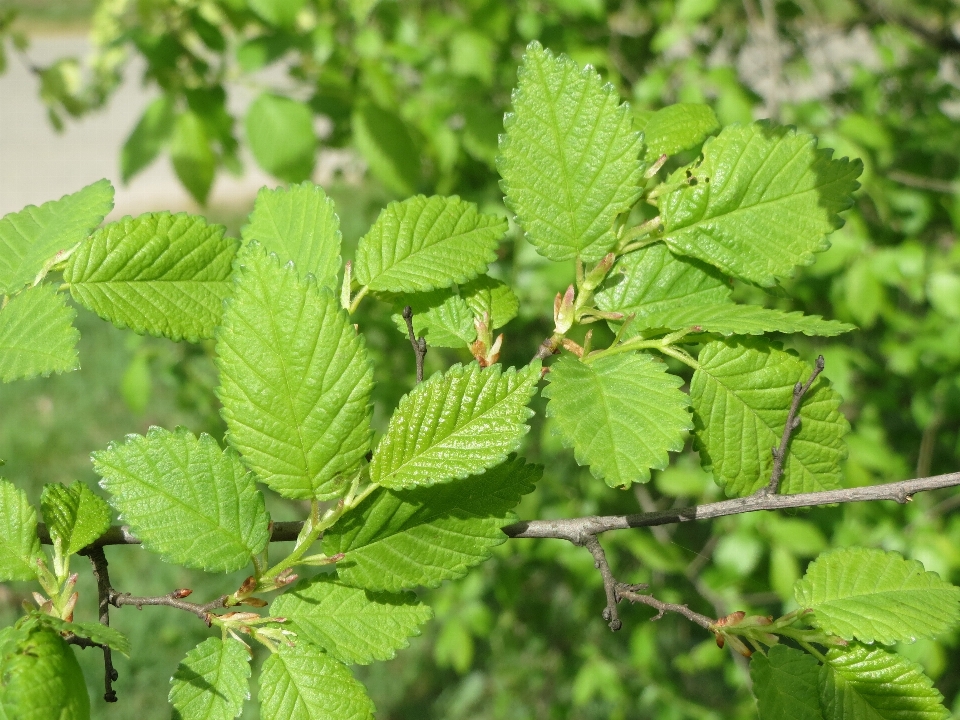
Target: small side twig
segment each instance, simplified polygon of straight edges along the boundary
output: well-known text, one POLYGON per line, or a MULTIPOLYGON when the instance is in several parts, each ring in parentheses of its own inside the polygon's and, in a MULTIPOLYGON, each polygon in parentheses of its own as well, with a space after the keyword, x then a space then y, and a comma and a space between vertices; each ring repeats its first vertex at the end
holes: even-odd
MULTIPOLYGON (((110 594, 114 592, 110 582, 107 560, 102 546, 90 546, 83 551, 91 562, 93 575, 97 583, 99 602, 99 622, 105 626, 109 626, 110 594)), ((117 695, 112 683, 118 679, 118 673, 112 662, 112 649, 105 645, 100 645, 104 658, 104 701, 110 703, 117 702, 117 695)), ((88 646, 83 642, 84 638, 74 638, 73 644, 83 647, 88 646)))
POLYGON ((652 620, 659 620, 668 612, 677 613, 706 629, 710 628, 716 621, 706 616, 691 610, 686 605, 663 602, 649 595, 637 591, 647 588, 642 585, 631 585, 619 583, 614 587, 618 597, 634 603, 641 603, 654 608, 659 612, 652 620))
POLYGON ((226 607, 226 602, 229 596, 223 595, 205 604, 192 603, 183 599, 188 591, 176 590, 166 595, 153 597, 141 597, 133 596, 128 593, 121 593, 111 588, 109 602, 116 607, 129 606, 134 606, 141 610, 143 606, 166 606, 190 612, 202 620, 209 626, 211 625, 211 617, 214 610, 226 607))
POLYGON ((407 327, 409 339, 415 354, 417 383, 422 382, 424 373, 424 359, 427 351, 427 347, 425 339, 421 337, 417 339, 413 326, 413 311, 411 306, 408 305, 403 308, 402 315, 405 321, 407 327))
POLYGON ((612 574, 603 549, 598 539, 594 534, 585 538, 584 545, 594 557, 594 565, 601 572, 607 603, 602 613, 603 619, 607 621, 610 629, 615 632, 622 628, 622 623, 618 615, 617 608, 618 598, 616 589, 618 584, 612 574))
POLYGON ((779 446, 772 449, 774 463, 769 484, 758 490, 757 495, 773 495, 777 493, 782 475, 788 447, 792 434, 800 425, 801 419, 798 413, 803 399, 816 379, 823 370, 825 365, 824 357, 821 355, 816 359, 815 368, 805 385, 800 380, 796 384, 793 391, 793 398, 779 446))

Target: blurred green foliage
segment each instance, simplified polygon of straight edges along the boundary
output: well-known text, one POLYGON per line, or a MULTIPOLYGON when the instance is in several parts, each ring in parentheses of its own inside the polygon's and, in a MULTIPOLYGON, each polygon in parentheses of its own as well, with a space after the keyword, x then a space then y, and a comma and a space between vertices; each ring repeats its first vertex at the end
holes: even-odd
MULTIPOLYGON (((838 340, 790 339, 805 357, 821 352, 853 426, 844 483, 855 486, 960 469, 960 150, 960 7, 946 0, 653 0, 382 1, 372 0, 226 0, 198 2, 104 0, 91 21, 95 52, 86 65, 67 58, 42 71, 41 93, 57 123, 107 103, 133 57, 146 62, 144 79, 160 93, 123 149, 122 172, 129 179, 166 151, 191 194, 203 201, 219 171, 240 172, 246 145, 256 163, 284 182, 313 174, 318 152, 352 146, 368 164, 371 180, 364 188, 334 188, 348 249, 388 198, 416 191, 458 193, 489 208, 503 206, 494 168, 497 142, 521 50, 530 38, 596 67, 631 100, 639 129, 659 107, 678 102, 710 104, 723 125, 768 116, 818 135, 821 145, 864 160, 863 186, 830 250, 778 292, 738 284, 738 299, 855 322, 862 330, 838 340), (251 105, 237 109, 228 100, 240 85, 257 88, 251 105)), ((428 592, 438 620, 396 660, 361 671, 383 718, 754 718, 745 665, 733 662, 701 630, 674 616, 650 624, 650 610, 623 608, 624 630, 612 635, 600 615, 604 594, 589 554, 560 541, 511 540, 465 581, 428 592)), ((809 560, 826 547, 856 544, 895 550, 960 583, 960 517, 955 493, 918 495, 910 505, 850 505, 791 515, 748 515, 699 524, 609 534, 603 538, 616 575, 625 582, 651 582, 660 596, 716 617, 735 610, 775 613, 792 609, 791 587, 809 560)), ((0 388, 0 450, 6 476, 37 495, 43 481, 95 480, 85 456, 112 440, 155 423, 223 435, 210 390, 215 380, 208 350, 132 338, 85 318, 81 373, 0 388)), ((720 493, 690 452, 631 493, 605 489, 563 449, 539 403, 526 455, 547 465, 544 481, 519 509, 522 518, 546 518, 655 509, 710 500, 720 493)), ((204 634, 188 620, 151 608, 114 614, 135 645, 154 649, 119 664, 120 717, 157 718, 175 662, 204 634)), ((515 232, 515 242, 493 267, 521 295, 521 316, 505 327, 504 364, 523 364, 550 329, 543 321, 555 293, 571 282, 573 269, 545 262, 515 232)), ((380 427, 411 383, 413 360, 387 314, 366 306, 360 313, 378 367, 375 420, 380 427)), ((899 648, 922 664, 960 717, 960 637, 899 648)), ((116 585, 149 594, 198 581, 131 550, 115 549, 116 585)), ((96 700, 98 658, 89 652, 80 656, 96 700)), ((427 356, 429 373, 457 356, 434 348, 427 356)), ((270 508, 278 519, 293 518, 298 509, 270 508)), ((18 603, 14 586, 3 611, 11 615, 18 603)), ((694 158, 689 152, 669 161, 668 169, 694 158)), ((198 593, 212 596, 221 589, 193 584, 198 593)))

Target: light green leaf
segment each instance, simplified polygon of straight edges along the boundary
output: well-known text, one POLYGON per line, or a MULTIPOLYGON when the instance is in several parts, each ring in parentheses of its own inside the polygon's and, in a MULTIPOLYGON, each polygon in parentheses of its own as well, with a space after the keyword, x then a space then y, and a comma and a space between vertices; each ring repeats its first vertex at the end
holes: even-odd
POLYGON ((390 421, 387 431, 375 450, 370 467, 371 480, 388 488, 403 489, 434 484, 465 477, 501 463, 511 451, 516 450, 528 429, 526 422, 533 413, 527 407, 540 377, 540 362, 535 362, 520 371, 510 369, 502 373, 499 364, 482 370, 477 364, 452 366, 447 372, 434 375, 402 398, 390 421))
POLYGON ((641 169, 638 157, 642 147, 640 135, 633 130, 631 113, 611 84, 604 85, 592 67, 582 69, 566 55, 557 57, 534 41, 528 45, 519 73, 519 82, 513 96, 513 112, 506 116, 497 164, 507 205, 539 253, 554 261, 581 257, 586 263, 600 260, 616 242, 614 223, 617 216, 631 208, 640 196, 641 169))
POLYGON ((373 290, 410 293, 441 289, 470 279, 485 271, 488 264, 496 258, 495 250, 507 227, 506 219, 479 213, 476 206, 457 197, 424 196, 420 195, 403 201, 390 203, 381 213, 369 232, 359 240, 354 272, 357 281, 373 290))
POLYGON ((44 485, 41 500, 41 510, 52 540, 66 554, 74 554, 100 537, 110 526, 110 511, 106 502, 95 494, 81 481, 76 481, 69 488, 60 483, 44 485))
POLYGON ((170 147, 171 162, 178 178, 194 199, 201 205, 205 204, 214 180, 217 162, 202 117, 193 111, 185 111, 177 117, 174 127, 170 147))
POLYGON ((719 268, 724 272, 764 286, 774 285, 778 277, 791 277, 795 266, 812 264, 815 254, 830 247, 825 237, 843 224, 836 214, 850 206, 862 165, 861 161, 831 160, 832 150, 816 150, 816 139, 793 130, 758 122, 746 126, 732 125, 704 144, 702 160, 695 167, 678 169, 666 183, 683 183, 682 189, 662 196, 659 206, 664 225, 664 240, 672 251, 698 258, 719 268))
MULTIPOLYGON (((705 468, 712 468, 715 478, 729 496, 747 496, 768 482, 773 464, 771 449, 779 445, 791 402, 794 385, 809 379, 813 369, 793 355, 753 339, 738 341, 719 341, 708 344, 700 351, 699 366, 691 381, 690 390, 696 430, 695 441, 705 468)), ((800 410, 801 426, 792 434, 779 492, 786 494, 833 489, 840 487, 841 462, 846 456, 846 445, 843 439, 850 426, 839 410, 842 400, 821 374, 805 396, 800 410)))
POLYGON ((108 180, 100 180, 75 193, 37 207, 31 205, 16 213, 9 214, 0 219, 0 296, 12 294, 34 279, 47 263, 59 252, 71 248, 85 238, 98 226, 113 207, 114 190, 108 180))
POLYGON ((203 217, 161 212, 144 214, 136 218, 126 217, 99 230, 73 254, 64 272, 64 279, 78 302, 119 327, 128 327, 136 332, 194 342, 211 337, 221 318, 223 301, 232 290, 231 265, 239 247, 238 240, 224 237, 223 225, 209 225, 203 217))
POLYGON ((429 620, 433 614, 429 606, 422 604, 413 593, 376 593, 342 584, 333 574, 300 581, 294 588, 276 599, 271 606, 270 616, 287 618, 293 630, 297 631, 298 642, 309 642, 322 648, 335 658, 345 663, 369 664, 375 660, 387 660, 396 656, 396 650, 408 647, 410 637, 420 634, 419 626, 429 620))
POLYGON ((0 674, 4 678, 0 688, 0 712, 12 720, 90 720, 89 697, 82 672, 72 650, 55 631, 36 628, 5 652, 0 661, 0 674))
POLYGON ((760 720, 822 720, 818 688, 819 669, 817 660, 807 653, 781 645, 773 645, 765 656, 761 653, 755 653, 750 660, 750 674, 753 684, 753 692, 757 700, 760 720))
POLYGON ((415 335, 424 337, 429 347, 440 347, 461 348, 470 345, 476 338, 476 331, 473 314, 464 299, 450 289, 417 294, 412 296, 401 296, 400 304, 396 305, 392 319, 402 334, 408 335, 406 323, 402 315, 403 305, 409 305, 413 312, 413 323, 415 335))
POLYGON ((244 242, 257 241, 269 252, 276 253, 282 263, 293 261, 302 280, 310 272, 319 284, 336 290, 337 278, 341 263, 340 254, 341 241, 340 222, 333 203, 320 186, 305 182, 300 185, 272 190, 264 188, 259 191, 249 223, 241 229, 244 242))
POLYGON ((261 717, 265 720, 371 720, 375 709, 363 686, 354 679, 348 668, 317 647, 307 644, 300 644, 292 648, 281 644, 279 651, 271 655, 264 663, 259 682, 259 696, 261 717))
POLYGON ((134 176, 153 162, 170 139, 174 129, 176 105, 174 96, 165 94, 150 103, 121 149, 120 163, 122 180, 125 184, 134 176))
POLYGON ((423 585, 436 588, 444 580, 463 577, 468 569, 486 560, 494 547, 507 541, 500 529, 516 520, 511 511, 525 494, 532 492, 542 472, 540 466, 526 465, 522 459, 512 457, 507 462, 482 474, 438 486, 404 491, 377 490, 323 535, 323 552, 329 556, 345 553, 337 566, 341 582, 370 590, 394 592, 423 585))
POLYGON ((27 289, 12 297, 0 313, 0 378, 3 382, 69 371, 79 368, 76 344, 79 339, 79 332, 71 325, 76 312, 66 304, 66 298, 48 282, 27 289))
POLYGON ((245 117, 245 129, 251 152, 259 165, 267 172, 287 182, 296 183, 308 180, 314 169, 317 140, 313 125, 313 113, 305 103, 264 91, 250 106, 245 117))
POLYGON ((485 312, 491 320, 491 329, 498 329, 517 316, 519 308, 519 301, 512 289, 502 282, 486 275, 482 275, 459 287, 460 294, 465 300, 470 309, 477 318, 482 318, 485 312))
POLYGON ((644 315, 641 324, 647 328, 661 328, 675 330, 699 326, 704 332, 712 332, 724 335, 757 335, 769 332, 794 333, 816 336, 834 336, 856 329, 854 325, 825 319, 817 315, 806 316, 801 312, 787 312, 750 305, 725 303, 712 305, 692 305, 659 313, 655 312, 644 315))
POLYGON ((668 373, 666 365, 647 354, 621 354, 603 357, 587 363, 565 356, 551 366, 548 385, 542 394, 549 399, 546 415, 555 419, 565 444, 574 447, 577 463, 590 466, 592 474, 612 487, 626 487, 635 482, 648 482, 651 468, 664 469, 669 463, 668 451, 682 451, 687 431, 693 427, 687 395, 679 390, 684 381, 668 373))
POLYGON ((172 678, 169 700, 173 707, 175 720, 232 720, 240 715, 245 699, 249 698, 250 656, 243 644, 235 640, 209 637, 191 650, 179 664, 172 678))
POLYGON ((373 175, 391 191, 402 196, 409 196, 416 192, 421 176, 421 160, 419 151, 404 121, 393 113, 369 103, 362 103, 353 114, 351 125, 354 144, 367 163, 373 175))
POLYGON ((277 258, 252 245, 242 253, 242 268, 216 338, 221 385, 218 391, 229 433, 228 441, 241 452, 247 465, 275 491, 289 498, 331 499, 345 492, 350 482, 343 475, 359 465, 370 445, 372 369, 363 341, 329 290, 298 279, 296 269, 280 266, 277 258))
POLYGON ((37 561, 41 556, 39 540, 36 533, 37 515, 35 509, 28 501, 25 493, 8 481, 0 479, 0 581, 23 580, 34 580, 37 576, 37 561))
POLYGON ((39 621, 43 625, 61 633, 71 633, 75 635, 109 647, 114 650, 128 657, 130 653, 130 644, 126 636, 114 628, 95 622, 70 622, 57 617, 35 611, 34 615, 39 621))
POLYGON ((804 577, 797 581, 795 593, 799 606, 814 610, 814 621, 824 632, 869 643, 912 642, 921 637, 930 638, 949 631, 960 622, 960 589, 944 581, 936 573, 926 572, 919 561, 905 559, 897 553, 865 548, 844 548, 825 552, 810 564, 804 577))
POLYGON ((170 562, 211 571, 230 572, 244 567, 254 555, 262 550, 269 538, 268 519, 262 494, 257 490, 253 476, 247 472, 232 448, 222 452, 213 437, 202 433, 199 439, 182 426, 173 432, 152 426, 146 436, 129 435, 123 445, 110 444, 109 449, 93 453, 94 468, 104 479, 101 485, 111 493, 111 503, 145 547, 170 562))
POLYGON ((259 16, 267 22, 278 27, 292 27, 295 23, 297 15, 306 3, 306 0, 247 0, 250 8, 259 16))
POLYGON ((719 129, 719 123, 712 109, 708 105, 689 103, 677 103, 663 108, 652 115, 646 123, 643 130, 646 155, 649 160, 654 160, 663 154, 672 155, 700 144, 708 135, 719 129))
POLYGON ((831 650, 827 656, 827 663, 821 667, 819 680, 821 703, 825 720, 946 720, 950 715, 942 703, 943 697, 918 665, 902 656, 879 649, 869 649, 856 644, 848 648, 831 650))

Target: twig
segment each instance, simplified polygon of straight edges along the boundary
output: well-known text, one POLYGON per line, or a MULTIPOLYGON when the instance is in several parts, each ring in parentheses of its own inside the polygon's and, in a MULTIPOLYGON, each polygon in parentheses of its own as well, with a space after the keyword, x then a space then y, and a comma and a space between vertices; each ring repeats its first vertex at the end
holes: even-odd
MULTIPOLYGON (((99 622, 105 626, 109 626, 110 595, 113 591, 109 576, 108 563, 102 546, 87 547, 83 552, 90 560, 92 567, 92 572, 97 584, 99 601, 99 622)), ((100 645, 104 658, 104 701, 110 703, 117 702, 117 694, 112 685, 118 678, 118 673, 112 663, 112 649, 105 645, 100 645)), ((82 647, 86 647, 81 638, 75 638, 73 643, 82 647)))
POLYGON ((210 626, 213 611, 224 607, 229 595, 223 595, 216 599, 202 605, 183 600, 181 591, 175 591, 167 595, 152 597, 139 597, 133 596, 128 593, 121 593, 111 588, 109 602, 117 608, 127 605, 136 606, 139 610, 144 606, 167 606, 186 611, 194 614, 210 626))
POLYGON ((659 620, 668 612, 677 613, 706 629, 710 628, 716 621, 706 616, 691 610, 685 605, 681 604, 667 603, 659 600, 650 595, 638 592, 638 590, 645 589, 644 585, 631 585, 618 583, 615 589, 617 596, 632 603, 641 603, 657 609, 658 613, 652 620, 659 620))
POLYGON ((954 194, 958 192, 958 187, 954 182, 945 180, 920 176, 897 170, 892 170, 886 174, 889 179, 904 185, 945 194, 954 194))
POLYGON ((757 495, 773 495, 777 493, 790 440, 793 433, 800 426, 801 420, 798 414, 802 400, 818 376, 824 370, 825 361, 821 354, 816 360, 815 368, 805 385, 798 380, 793 391, 793 398, 781 439, 779 448, 772 448, 774 463, 769 484, 757 490, 757 495))
POLYGON ((590 551, 594 558, 594 566, 601 572, 607 603, 602 613, 603 619, 607 621, 611 631, 617 631, 623 627, 617 611, 618 596, 617 591, 618 584, 613 576, 608 563, 603 549, 595 535, 589 535, 582 544, 590 551))
POLYGON ((417 338, 413 326, 413 311, 411 306, 408 305, 403 308, 402 315, 406 323, 409 339, 414 351, 416 360, 416 369, 417 383, 423 382, 424 366, 424 360, 427 350, 426 342, 424 338, 417 338))

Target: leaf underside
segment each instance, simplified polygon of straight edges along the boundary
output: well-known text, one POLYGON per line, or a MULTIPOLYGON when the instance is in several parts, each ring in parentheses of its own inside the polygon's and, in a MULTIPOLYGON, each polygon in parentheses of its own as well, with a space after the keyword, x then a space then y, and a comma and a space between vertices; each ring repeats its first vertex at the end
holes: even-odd
POLYGON ((44 283, 27 289, 12 297, 0 313, 0 379, 4 382, 70 371, 80 368, 76 346, 80 336, 72 324, 76 312, 66 304, 66 298, 50 284, 44 283))

